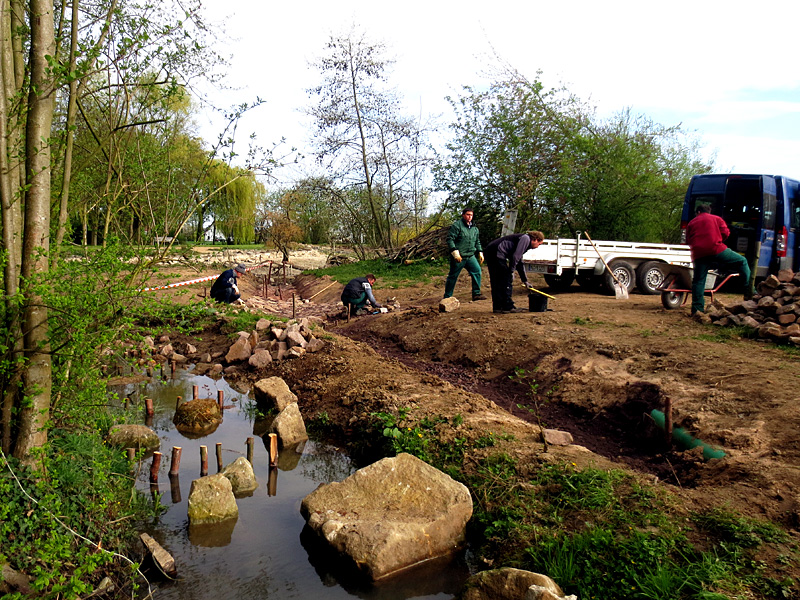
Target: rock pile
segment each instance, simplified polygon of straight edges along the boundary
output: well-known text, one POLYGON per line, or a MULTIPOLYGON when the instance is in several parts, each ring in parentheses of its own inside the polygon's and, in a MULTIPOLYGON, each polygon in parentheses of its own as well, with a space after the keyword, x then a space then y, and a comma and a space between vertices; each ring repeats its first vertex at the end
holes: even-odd
POLYGON ((713 310, 709 312, 708 316, 713 324, 721 326, 742 326, 752 329, 759 338, 784 343, 789 343, 800 346, 800 273, 795 274, 792 270, 782 270, 776 275, 771 275, 757 286, 757 295, 751 300, 746 300, 725 306, 715 302, 713 310))

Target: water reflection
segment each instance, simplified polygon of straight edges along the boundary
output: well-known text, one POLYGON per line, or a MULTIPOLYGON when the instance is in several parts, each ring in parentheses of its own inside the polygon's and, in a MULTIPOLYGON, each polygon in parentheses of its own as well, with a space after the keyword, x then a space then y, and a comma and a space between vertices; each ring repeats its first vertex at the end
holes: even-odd
MULTIPOLYGON (((458 562, 426 571, 413 571, 374 585, 352 576, 307 533, 299 508, 301 500, 322 483, 343 480, 356 468, 345 453, 314 440, 279 450, 276 466, 270 467, 270 443, 262 422, 255 420, 255 403, 243 391, 234 389, 225 382, 178 369, 174 378, 162 383, 158 379, 123 385, 118 390, 120 408, 125 401, 144 418, 144 398, 152 397, 154 408, 151 427, 159 434, 163 456, 158 473, 166 475, 171 469, 170 448, 180 445, 179 473, 169 476, 170 503, 151 534, 176 560, 179 580, 162 583, 156 595, 160 600, 218 600, 225 597, 246 600, 324 599, 339 600, 357 597, 371 600, 440 599, 452 598, 468 574, 465 566, 458 562), (191 483, 202 472, 201 446, 216 449, 217 469, 248 453, 248 438, 263 437, 251 446, 253 471, 260 485, 251 496, 237 499, 239 517, 219 526, 189 527, 187 500, 191 483), (195 439, 177 432, 172 423, 177 397, 191 398, 193 385, 198 385, 199 398, 216 398, 223 392, 226 407, 222 424, 211 434, 195 439)), ((149 463, 139 465, 136 478, 139 489, 162 501, 166 486, 149 482, 149 463)))

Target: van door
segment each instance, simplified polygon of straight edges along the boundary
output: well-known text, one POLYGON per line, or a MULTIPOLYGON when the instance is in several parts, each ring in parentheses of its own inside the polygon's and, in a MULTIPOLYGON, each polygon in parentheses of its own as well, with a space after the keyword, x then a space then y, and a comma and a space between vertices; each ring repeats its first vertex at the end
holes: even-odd
POLYGON ((773 250, 775 239, 775 230, 777 202, 775 180, 768 176, 741 176, 731 175, 727 180, 721 216, 729 226, 731 233, 726 243, 730 248, 746 257, 756 277, 766 278, 772 270, 773 250))

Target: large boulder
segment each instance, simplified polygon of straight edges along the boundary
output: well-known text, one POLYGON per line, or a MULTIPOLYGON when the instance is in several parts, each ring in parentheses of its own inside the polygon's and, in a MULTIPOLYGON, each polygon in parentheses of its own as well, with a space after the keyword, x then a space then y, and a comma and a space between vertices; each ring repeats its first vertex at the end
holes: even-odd
POLYGON ((265 404, 271 407, 276 408, 279 412, 284 410, 289 404, 297 402, 297 397, 290 389, 284 380, 279 377, 269 377, 256 382, 253 389, 256 402, 265 404))
POLYGON ((222 421, 222 413, 216 400, 203 398, 199 399, 194 399, 181 404, 177 408, 173 420, 177 430, 185 435, 192 436, 198 436, 207 435, 214 432, 222 421))
POLYGON ((111 427, 106 438, 107 443, 116 447, 127 448, 143 449, 147 452, 151 452, 157 450, 160 446, 160 440, 155 431, 145 425, 133 424, 120 424, 111 427))
POLYGON ((191 525, 203 525, 219 523, 231 519, 238 518, 238 508, 230 480, 221 473, 200 478, 192 481, 188 503, 188 515, 191 525))
POLYGON ((257 488, 258 484, 251 464, 245 457, 238 457, 235 461, 226 466, 221 472, 231 483, 233 493, 235 497, 247 496, 252 494, 257 488))
POLYGON ((296 402, 288 405, 277 415, 270 425, 269 432, 277 434, 281 447, 286 447, 291 446, 308 439, 307 433, 304 422, 297 403, 296 402))
POLYGON ((557 598, 564 597, 563 591, 549 576, 513 568, 501 568, 477 573, 468 579, 457 600, 525 600, 529 598, 541 598, 541 592, 546 592, 557 598), (540 589, 533 589, 529 595, 529 589, 533 586, 540 589))
POLYGON ((236 342, 230 347, 225 357, 226 363, 231 364, 237 362, 247 361, 250 357, 252 353, 252 348, 249 339, 249 334, 247 337, 240 335, 236 342))
POLYGON ((472 500, 466 487, 412 455, 403 453, 394 458, 384 459, 360 470, 341 482, 324 485, 305 497, 301 505, 301 511, 309 526, 323 538, 329 546, 348 559, 374 581, 426 560, 450 554, 461 547, 465 538, 465 527, 472 513, 472 500))

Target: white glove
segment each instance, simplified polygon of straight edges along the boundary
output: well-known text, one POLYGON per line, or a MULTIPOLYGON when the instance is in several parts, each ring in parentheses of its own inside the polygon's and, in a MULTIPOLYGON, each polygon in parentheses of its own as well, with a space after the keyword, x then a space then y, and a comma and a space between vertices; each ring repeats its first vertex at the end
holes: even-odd
POLYGON ((452 257, 457 261, 455 262, 461 262, 462 260, 459 250, 455 250, 451 252, 452 257))
POLYGON ((233 284, 233 286, 232 286, 234 290, 237 295, 240 295, 240 291, 237 284, 233 284))
POLYGON ((381 313, 388 313, 388 309, 384 307, 382 307, 379 309, 381 313))
POLYGON ((479 264, 483 264, 484 262, 484 256, 482 252, 478 252, 478 258, 479 264))
POLYGON ((523 282, 523 286, 528 290, 533 289, 533 285, 526 281, 527 282, 523 282))

